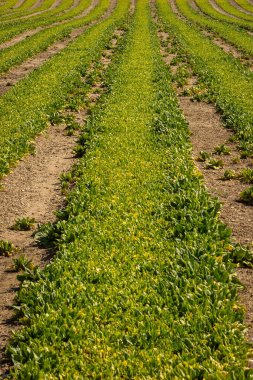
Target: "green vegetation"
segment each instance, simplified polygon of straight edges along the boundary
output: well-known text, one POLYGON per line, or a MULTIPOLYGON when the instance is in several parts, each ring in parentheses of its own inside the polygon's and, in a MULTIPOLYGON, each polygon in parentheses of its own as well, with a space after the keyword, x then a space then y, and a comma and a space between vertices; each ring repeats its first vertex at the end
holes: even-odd
POLYGON ((188 19, 206 30, 209 30, 213 32, 217 35, 221 37, 226 41, 234 46, 247 55, 251 56, 253 55, 253 51, 252 36, 248 34, 246 30, 240 29, 236 26, 230 24, 226 22, 218 21, 212 18, 207 17, 202 15, 198 12, 194 11, 187 0, 177 0, 177 5, 179 9, 188 19))
POLYGON ((249 204, 253 205, 253 186, 250 187, 242 192, 240 195, 240 199, 241 201, 246 203, 249 204))
POLYGON ((247 168, 243 170, 242 170, 240 174, 239 175, 240 178, 242 182, 249 183, 253 183, 253 169, 251 168, 247 168))
POLYGON ((207 169, 214 169, 216 170, 222 168, 224 164, 222 160, 220 159, 218 159, 212 158, 208 160, 206 166, 207 169))
MULTIPOLYGON (((31 37, 26 39, 15 45, 3 50, 0 50, 0 73, 4 72, 8 70, 13 66, 21 63, 25 60, 47 49, 51 45, 55 42, 69 36, 69 35, 74 28, 78 28, 86 25, 92 21, 98 19, 103 15, 108 8, 110 0, 102 0, 99 6, 94 9, 89 15, 80 19, 74 20, 70 20, 69 22, 45 29, 31 37)), ((86 0, 86 4, 88 4, 89 0, 86 0)))
POLYGON ((244 20, 241 18, 232 17, 221 13, 214 9, 208 1, 199 0, 195 0, 196 3, 203 12, 207 15, 217 20, 224 21, 228 23, 233 25, 237 25, 238 27, 247 29, 252 30, 253 30, 252 21, 244 20))
POLYGON ((224 175, 223 179, 225 180, 229 180, 234 179, 238 177, 238 175, 235 171, 231 169, 228 169, 224 171, 224 175))
POLYGON ((224 144, 222 144, 214 148, 214 154, 219 155, 230 155, 231 151, 229 147, 224 144))
POLYGON ((32 262, 32 260, 30 260, 26 257, 24 255, 20 255, 18 258, 14 259, 13 260, 13 270, 17 272, 21 271, 32 270, 34 269, 34 265, 32 262))
POLYGON ((32 229, 35 223, 36 222, 34 218, 24 217, 25 218, 20 218, 16 220, 15 224, 11 227, 12 230, 21 231, 27 231, 32 229))
POLYGON ((168 3, 161 0, 157 0, 159 14, 162 20, 161 28, 168 32, 171 38, 173 49, 182 60, 190 66, 194 74, 198 76, 198 82, 203 84, 208 90, 210 98, 216 105, 217 109, 221 111, 224 124, 236 132, 236 136, 239 140, 239 147, 241 151, 246 152, 249 156, 253 154, 253 109, 252 105, 253 99, 253 76, 244 66, 228 55, 201 34, 197 28, 181 20, 174 15, 168 3))
POLYGON ((75 179, 75 187, 68 193, 66 209, 59 213, 57 222, 48 228, 50 234, 54 236, 57 253, 55 260, 43 270, 27 271, 22 277, 22 286, 19 292, 17 310, 27 326, 16 334, 8 351, 15 365, 11 375, 13 379, 107 379, 164 379, 249 379, 250 371, 246 369, 248 347, 244 340, 243 312, 237 302, 238 285, 233 276, 231 259, 247 256, 230 243, 230 231, 219 220, 219 202, 208 195, 192 160, 187 124, 179 109, 172 85, 172 78, 161 58, 155 29, 151 22, 147 0, 138 0, 136 13, 127 38, 127 43, 115 58, 106 75, 107 91, 93 110, 85 126, 79 143, 85 150, 70 180, 75 179))
POLYGON ((119 3, 110 19, 105 20, 94 26, 89 29, 62 51, 44 64, 37 70, 31 73, 27 78, 20 82, 11 90, 0 99, 0 118, 1 122, 0 139, 0 145, 1 149, 0 158, 0 176, 7 172, 12 164, 22 157, 24 153, 29 151, 31 147, 30 141, 34 138, 37 133, 46 128, 48 120, 64 105, 69 103, 73 97, 78 95, 84 97, 87 93, 90 87, 81 80, 81 75, 84 76, 90 64, 99 58, 110 40, 114 30, 122 21, 126 16, 128 8, 128 1, 119 3))
POLYGON ((0 256, 3 256, 8 257, 14 254, 17 250, 17 248, 10 242, 6 240, 0 240, 0 256))

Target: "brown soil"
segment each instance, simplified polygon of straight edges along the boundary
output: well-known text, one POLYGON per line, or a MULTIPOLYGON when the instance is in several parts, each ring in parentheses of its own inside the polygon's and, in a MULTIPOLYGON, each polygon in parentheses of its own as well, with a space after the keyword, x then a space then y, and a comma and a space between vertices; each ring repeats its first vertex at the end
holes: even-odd
MULTIPOLYGON (((195 163, 203 175, 205 185, 210 194, 219 198, 222 205, 220 217, 222 221, 230 227, 232 231, 232 239, 237 242, 251 246, 253 242, 253 207, 238 202, 240 192, 249 186, 237 180, 224 181, 222 178, 225 170, 231 169, 238 173, 244 168, 253 166, 252 160, 248 159, 244 160, 238 160, 238 151, 236 145, 228 140, 233 134, 233 132, 223 127, 220 115, 216 110, 214 106, 203 102, 194 102, 189 98, 182 95, 182 89, 175 86, 178 96, 180 106, 188 123, 191 134, 192 152, 192 156, 195 163), (226 156, 212 156, 223 159, 224 165, 223 169, 217 170, 211 170, 206 168, 206 164, 202 163, 197 160, 200 151, 206 151, 212 155, 215 147, 225 143, 231 149, 231 154, 226 156)), ((245 288, 239 293, 240 299, 246 310, 245 321, 247 328, 246 339, 253 343, 253 269, 239 268, 235 273, 245 288)), ((167 53, 166 49, 162 48, 161 51, 165 61, 169 66, 172 59, 175 55, 167 53)), ((167 33, 159 31, 159 38, 168 42, 168 48, 170 48, 170 44, 167 33)), ((191 77, 184 89, 194 86, 197 82, 197 77, 191 77)), ((170 68, 174 73, 176 68, 172 66, 170 68)), ((249 366, 252 367, 253 363, 249 360, 249 366)))
POLYGON ((34 9, 38 8, 42 5, 44 0, 37 0, 30 9, 34 9))
POLYGON ((214 9, 221 14, 222 14, 229 17, 233 18, 237 18, 236 16, 232 15, 221 8, 215 1, 216 0, 209 0, 209 2, 214 9))
POLYGON ((66 10, 68 13, 68 11, 73 9, 77 7, 79 5, 80 1, 81 0, 74 0, 73 3, 69 9, 70 10, 66 10))
POLYGON ((241 12, 245 14, 250 15, 251 15, 252 17, 253 13, 240 6, 237 2, 233 0, 229 0, 229 3, 236 8, 241 12))
MULTIPOLYGON (((61 192, 60 177, 62 173, 70 170, 74 161, 73 152, 76 136, 70 137, 66 136, 64 124, 57 126, 52 126, 35 140, 35 155, 29 155, 23 158, 12 172, 2 182, 3 189, 0 193, 1 204, 0 219, 0 239, 11 241, 20 251, 13 257, 15 258, 23 254, 37 265, 43 268, 50 260, 52 252, 38 247, 32 235, 33 231, 21 232, 9 229, 18 218, 27 217, 34 218, 38 224, 56 220, 54 212, 64 206, 64 197, 61 192)), ((6 376, 11 365, 6 358, 4 352, 12 331, 17 329, 19 325, 13 317, 12 303, 19 285, 16 277, 16 273, 12 271, 12 257, 0 257, 0 292, 1 296, 0 315, 0 375, 6 376)), ((111 56, 118 41, 117 37, 123 37, 124 31, 117 29, 111 41, 112 49, 105 50, 102 55, 101 62, 105 71, 111 61, 111 56)), ((87 96, 92 108, 104 90, 103 83, 95 83, 87 96)), ((87 115, 87 110, 81 110, 77 112, 69 112, 81 126, 85 123, 87 115)), ((87 75, 95 68, 92 64, 87 75)))
MULTIPOLYGON (((117 0, 111 0, 110 6, 105 13, 101 18, 93 21, 88 25, 73 30, 70 34, 70 36, 60 41, 58 41, 51 45, 46 51, 42 52, 35 56, 29 59, 18 66, 13 68, 6 73, 0 77, 0 95, 2 95, 9 91, 11 87, 24 78, 30 73, 34 70, 42 65, 46 61, 50 58, 55 55, 62 50, 68 45, 76 38, 82 34, 87 28, 110 16, 110 15, 117 3, 117 0)), ((88 12, 88 9, 85 11, 88 12)))
POLYGON ((57 8, 62 2, 62 0, 55 0, 55 1, 50 8, 50 10, 57 8))
POLYGON ((12 8, 12 9, 16 9, 20 7, 22 5, 24 5, 22 4, 26 1, 24 0, 19 0, 12 8))
POLYGON ((192 8, 197 12, 203 14, 201 10, 195 2, 194 0, 189 0, 189 3, 192 8))

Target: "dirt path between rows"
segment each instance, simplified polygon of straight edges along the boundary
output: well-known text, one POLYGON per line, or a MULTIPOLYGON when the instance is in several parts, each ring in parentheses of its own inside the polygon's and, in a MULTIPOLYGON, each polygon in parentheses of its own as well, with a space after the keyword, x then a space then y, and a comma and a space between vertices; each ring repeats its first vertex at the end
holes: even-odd
POLYGON ((60 3, 61 4, 63 0, 55 0, 55 1, 49 9, 52 10, 58 7, 59 5, 60 7, 60 3))
POLYGON ((43 4, 44 0, 37 0, 31 8, 30 7, 31 10, 39 8, 42 4, 43 4))
MULTIPOLYGON (((205 185, 209 193, 213 196, 218 197, 222 204, 220 216, 221 220, 232 230, 232 240, 251 246, 253 242, 253 207, 238 202, 240 192, 250 186, 242 183, 238 180, 224 181, 223 176, 225 170, 233 170, 238 173, 243 169, 248 167, 252 169, 253 165, 252 159, 238 159, 238 151, 235 143, 230 141, 233 132, 223 127, 220 114, 218 113, 213 105, 202 102, 193 102, 190 98, 183 95, 185 89, 188 89, 198 84, 198 78, 193 76, 188 79, 188 83, 182 88, 178 88, 175 84, 175 90, 178 94, 178 98, 181 109, 188 123, 191 134, 190 138, 192 145, 192 156, 195 163, 198 168, 203 175, 205 185), (223 169, 219 170, 211 170, 206 168, 206 163, 197 161, 201 151, 209 152, 215 158, 222 158, 224 165, 223 169), (226 144, 230 150, 230 155, 218 157, 214 155, 214 149, 222 144, 226 144)), ((245 324, 247 327, 246 339, 253 344, 253 270, 246 268, 237 268, 236 273, 238 278, 244 286, 244 290, 240 291, 240 299, 246 310, 245 319, 245 324)), ((167 43, 167 48, 161 48, 161 53, 166 63, 174 74, 177 70, 177 66, 171 66, 171 62, 175 55, 170 53, 171 43, 168 34, 161 30, 158 34, 159 38, 167 43)), ((253 362, 251 359, 248 366, 253 367, 253 362)))
POLYGON ((26 0, 19 0, 12 8, 12 9, 16 9, 22 6, 25 1, 26 0))
MULTIPOLYGON (((76 29, 72 30, 69 37, 63 39, 52 44, 47 50, 40 53, 27 60, 18 66, 14 67, 0 77, 0 95, 4 95, 6 93, 18 82, 26 77, 34 70, 39 67, 49 59, 58 53, 66 47, 73 41, 82 34, 90 27, 109 17, 113 11, 117 3, 117 0, 111 0, 110 6, 106 11, 103 16, 98 19, 94 20, 88 24, 76 29)), ((85 11, 88 13, 93 9, 93 5, 96 4, 96 0, 94 0, 93 4, 85 11)))

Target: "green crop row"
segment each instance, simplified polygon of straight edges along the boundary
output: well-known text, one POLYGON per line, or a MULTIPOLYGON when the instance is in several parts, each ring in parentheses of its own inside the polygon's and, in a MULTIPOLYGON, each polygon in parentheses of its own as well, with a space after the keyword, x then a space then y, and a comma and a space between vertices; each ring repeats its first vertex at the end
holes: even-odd
POLYGON ((21 19, 17 19, 12 21, 1 22, 0 27, 0 43, 4 42, 25 31, 28 30, 34 29, 38 27, 50 26, 53 23, 72 19, 74 17, 82 13, 87 7, 86 2, 80 1, 78 6, 66 12, 61 12, 66 8, 70 8, 73 0, 64 0, 61 5, 56 9, 48 11, 46 15, 43 13, 39 15, 33 17, 21 19))
POLYGON ((253 74, 239 62, 216 46, 195 27, 184 22, 176 17, 167 3, 162 0, 157 0, 160 17, 164 20, 166 29, 173 38, 174 47, 181 59, 189 63, 192 67, 193 71, 199 78, 199 82, 208 88, 210 96, 222 114, 223 119, 226 126, 233 129, 236 133, 237 138, 240 140, 239 147, 249 155, 253 155, 253 111, 252 107, 253 97, 253 74))
MULTIPOLYGON (((25 60, 47 49, 53 43, 68 36, 73 29, 81 27, 96 19, 100 17, 105 13, 109 6, 111 0, 101 0, 99 4, 90 14, 85 17, 67 22, 48 29, 43 30, 35 35, 28 38, 4 50, 0 51, 0 74, 8 70, 13 66, 21 63, 25 60)), ((91 0, 83 0, 82 2, 86 4, 87 8, 91 0)))
POLYGON ((91 115, 79 141, 84 154, 74 172, 76 186, 68 195, 66 209, 58 214, 59 220, 53 227, 58 251, 55 260, 43 270, 30 273, 30 280, 25 280, 19 293, 19 311, 27 326, 17 334, 9 348, 15 366, 12 372, 13 379, 198 379, 249 379, 249 371, 245 370, 247 347, 243 339, 242 310, 237 304, 237 285, 234 280, 229 256, 231 251, 230 232, 219 220, 219 203, 208 195, 192 161, 188 127, 179 109, 169 73, 161 58, 155 29, 152 25, 147 0, 138 0, 136 14, 124 49, 115 64, 110 68, 106 78, 109 91, 91 115))
POLYGON ((244 53, 248 55, 253 56, 253 49, 252 36, 249 35, 245 29, 240 29, 236 26, 207 17, 203 16, 198 12, 195 11, 190 5, 187 0, 177 0, 177 5, 182 14, 186 17, 191 21, 200 26, 206 29, 210 30, 214 32, 226 41, 231 44, 244 53))
POLYGON ((245 28, 251 30, 253 30, 252 21, 249 21, 230 17, 223 14, 214 9, 209 2, 210 1, 199 0, 195 0, 196 3, 203 12, 209 16, 217 20, 225 21, 228 23, 234 24, 240 27, 245 28))
POLYGON ((64 102, 68 93, 76 87, 80 85, 80 73, 84 74, 90 62, 96 59, 100 54, 109 39, 116 22, 126 15, 129 3, 129 1, 125 1, 117 6, 110 18, 103 21, 87 30, 83 35, 79 37, 58 54, 44 64, 19 83, 0 99, 0 120, 1 124, 0 135, 0 174, 1 176, 9 170, 10 165, 14 163, 24 155, 24 153, 31 149, 31 142, 37 134, 45 128, 50 117, 64 102))
POLYGON ((222 0, 215 0, 215 1, 219 6, 220 8, 224 10, 231 15, 244 20, 253 22, 253 15, 250 15, 241 11, 233 5, 228 1, 222 0))
POLYGON ((252 1, 251 3, 247 0, 236 0, 237 3, 244 9, 250 12, 252 12, 253 15, 253 5, 252 1))
MULTIPOLYGON (((2 22, 5 22, 14 23, 18 21, 22 21, 22 17, 27 18, 32 17, 30 18, 37 17, 39 16, 36 13, 42 10, 44 15, 46 15, 48 11, 50 15, 51 11, 49 7, 51 1, 48 0, 44 2, 43 3, 44 12, 43 9, 38 9, 30 10, 30 6, 32 6, 31 2, 27 1, 24 2, 23 6, 25 5, 26 7, 29 5, 28 9, 23 9, 23 7, 21 7, 8 9, 5 11, 0 10, 0 17, 2 22)), ((58 7, 53 10, 55 15, 56 15, 61 12, 68 12, 73 2, 73 0, 71 1, 64 1, 60 3, 58 7)))
POLYGON ((5 20, 7 18, 11 18, 9 19, 25 16, 31 15, 35 16, 32 14, 39 12, 45 12, 49 11, 51 6, 53 5, 55 1, 53 0, 46 0, 42 2, 39 7, 33 8, 32 6, 36 4, 36 2, 32 2, 34 3, 30 5, 28 1, 25 1, 24 6, 25 4, 27 9, 24 10, 23 6, 16 9, 11 8, 4 12, 2 11, 4 10, 0 9, 0 18, 5 20))

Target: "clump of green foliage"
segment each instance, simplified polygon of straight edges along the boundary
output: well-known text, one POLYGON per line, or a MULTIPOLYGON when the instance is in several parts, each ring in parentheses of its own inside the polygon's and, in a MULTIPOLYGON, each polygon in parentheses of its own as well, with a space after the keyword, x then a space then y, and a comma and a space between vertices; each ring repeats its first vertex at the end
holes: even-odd
POLYGON ((0 240, 0 256, 3 256, 8 257, 12 255, 17 252, 17 248, 10 242, 6 240, 0 240))
POLYGON ((11 228, 12 230, 19 231, 27 231, 31 230, 36 222, 37 221, 33 218, 28 217, 25 217, 17 219, 13 226, 11 228))

